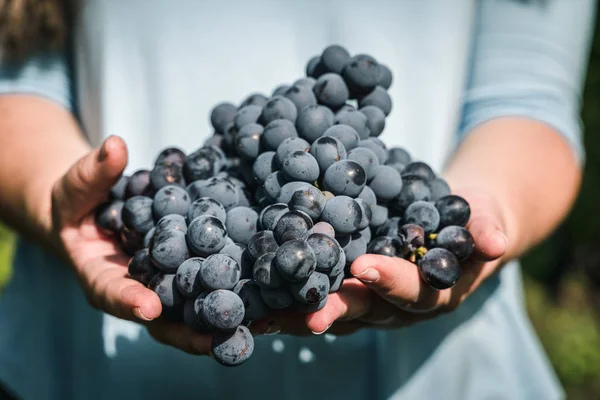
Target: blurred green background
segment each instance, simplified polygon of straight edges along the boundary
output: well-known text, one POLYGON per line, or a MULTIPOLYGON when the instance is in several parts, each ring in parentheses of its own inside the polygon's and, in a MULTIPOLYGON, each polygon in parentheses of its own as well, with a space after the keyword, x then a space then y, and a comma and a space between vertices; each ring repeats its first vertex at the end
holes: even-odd
MULTIPOLYGON (((523 260, 528 310, 535 327, 560 379, 567 391, 569 399, 582 400, 600 399, 600 219, 596 208, 600 201, 600 136, 594 133, 600 131, 600 30, 597 26, 584 95, 583 121, 586 128, 585 143, 587 161, 581 193, 571 214, 562 226, 547 240, 529 253, 523 260)), ((0 225, 0 290, 10 277, 10 260, 12 256, 14 237, 8 230, 0 225)))

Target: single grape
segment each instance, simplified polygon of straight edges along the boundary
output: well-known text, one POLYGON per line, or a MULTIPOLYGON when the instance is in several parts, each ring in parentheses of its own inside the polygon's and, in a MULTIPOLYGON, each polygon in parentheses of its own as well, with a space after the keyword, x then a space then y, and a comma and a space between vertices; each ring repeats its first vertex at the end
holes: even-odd
POLYGON ((227 213, 226 224, 226 228, 228 235, 234 242, 246 245, 257 231, 258 214, 253 209, 246 207, 236 207, 231 209, 227 213))
POLYGON ((210 197, 217 201, 227 210, 228 210, 238 205, 240 196, 239 197, 239 192, 235 185, 227 178, 221 178, 213 177, 208 179, 204 185, 198 188, 198 197, 210 197))
POLYGON ((178 291, 175 284, 175 274, 166 274, 158 273, 148 285, 149 289, 155 292, 158 296, 163 307, 163 312, 166 310, 172 310, 184 304, 185 299, 178 291))
POLYGON ((388 154, 388 158, 387 159, 386 164, 391 165, 389 164, 399 163, 405 165, 411 164, 412 160, 410 155, 405 149, 398 147, 394 147, 387 150, 388 154))
POLYGON ((198 279, 201 285, 208 290, 226 289, 228 290, 233 288, 239 281, 241 277, 241 269, 235 260, 227 255, 218 253, 216 254, 212 254, 203 261, 198 273, 198 279))
POLYGON ((379 143, 378 138, 374 137, 370 137, 360 141, 358 146, 362 148, 367 148, 373 152, 378 157, 379 164, 384 165, 387 161, 388 154, 386 149, 379 143))
POLYGON ((305 107, 314 105, 318 104, 316 98, 311 88, 295 85, 293 85, 284 92, 283 96, 290 100, 295 106, 298 111, 303 109, 305 107))
POLYGON ((220 331, 230 331, 234 330, 242 323, 245 312, 243 302, 238 295, 231 291, 221 289, 210 292, 204 299, 202 303, 201 315, 205 323, 211 328, 220 331))
POLYGON ((294 85, 310 89, 312 90, 316 82, 316 79, 309 76, 310 77, 308 77, 301 78, 297 80, 292 84, 294 85))
POLYGON ((325 172, 323 179, 323 185, 326 190, 331 192, 336 195, 340 195, 354 197, 358 196, 361 192, 366 184, 367 178, 364 168, 357 162, 350 160, 340 160, 329 167, 325 172))
POLYGON ((335 276, 333 276, 329 277, 330 283, 330 287, 329 294, 339 291, 343 283, 344 279, 344 274, 342 273, 335 276))
POLYGON ((295 299, 306 304, 317 304, 326 299, 330 288, 330 284, 329 277, 325 274, 317 272, 314 272, 304 281, 292 283, 290 285, 291 292, 295 299))
POLYGON ((314 233, 305 240, 312 249, 316 257, 316 270, 320 272, 328 273, 336 266, 339 261, 341 250, 339 243, 332 237, 322 233, 314 233))
POLYGON ((361 108, 360 107, 360 111, 367 117, 367 127, 369 131, 371 137, 377 137, 382 133, 385 128, 385 115, 383 111, 379 107, 368 105, 361 108))
POLYGON ((249 359, 254 349, 254 338, 246 326, 237 326, 235 333, 219 333, 213 337, 211 345, 211 352, 215 360, 221 364, 227 366, 235 366, 240 365, 249 359))
POLYGON ((314 225, 313 230, 313 231, 316 235, 317 233, 326 235, 332 238, 335 238, 335 231, 333 227, 329 223, 322 221, 320 221, 314 225))
POLYGON ((166 273, 175 273, 177 269, 189 256, 189 252, 186 243, 186 235, 179 230, 173 229, 168 229, 157 233, 150 245, 149 252, 151 260, 157 268, 166 273))
POLYGON ((276 240, 280 245, 287 241, 303 239, 309 233, 313 226, 313 221, 309 215, 299 210, 290 210, 280 217, 273 232, 276 240))
POLYGON ((436 178, 436 176, 434 172, 429 165, 423 162, 417 162, 412 162, 406 165, 403 171, 403 175, 413 175, 418 176, 427 181, 430 181, 436 178))
POLYGON ((399 230, 400 236, 404 241, 405 247, 408 252, 413 252, 425 245, 425 234, 423 229, 421 226, 413 224, 406 224, 401 226, 399 230))
POLYGON ((309 186, 305 188, 295 191, 290 200, 289 207, 292 210, 298 210, 304 212, 314 220, 317 220, 321 215, 327 201, 322 192, 314 186, 309 186))
POLYGON ((341 76, 335 73, 325 73, 318 78, 313 88, 313 91, 319 103, 333 109, 336 109, 340 107, 345 103, 349 96, 349 90, 341 76))
POLYGON ((458 226, 465 226, 469 220, 470 216, 470 208, 468 202, 460 196, 452 195, 445 196, 436 201, 435 206, 439 212, 440 216, 440 220, 439 227, 442 228, 453 225, 458 226))
POLYGON ((153 201, 151 198, 144 196, 135 196, 127 199, 123 206, 121 216, 123 224, 126 227, 131 231, 134 231, 141 234, 142 236, 150 230, 154 225, 154 220, 152 216, 152 207, 153 201))
POLYGON ((371 220, 370 227, 377 228, 383 225, 388 219, 389 211, 387 207, 379 205, 375 205, 372 209, 372 216, 371 220))
POLYGON ((211 111, 210 116, 210 120, 212 125, 216 132, 223 133, 228 124, 230 124, 234 120, 237 110, 237 109, 233 104, 229 103, 218 103, 211 111))
POLYGON ((128 184, 128 176, 122 175, 119 179, 111 188, 109 192, 109 200, 124 200, 126 197, 125 192, 126 194, 126 188, 128 184))
POLYGON ((269 289, 276 289, 285 286, 285 281, 279 272, 278 268, 275 261, 276 252, 269 252, 261 255, 254 264, 253 269, 253 278, 260 286, 269 289))
POLYGON ((152 210, 155 221, 163 217, 170 214, 178 214, 186 217, 191 202, 188 193, 180 186, 169 185, 163 187, 157 191, 152 204, 152 210))
POLYGON ((192 252, 200 256, 207 256, 218 252, 225 246, 227 237, 227 232, 223 223, 218 218, 208 215, 203 215, 194 219, 189 225, 186 237, 188 245, 192 252))
POLYGON ((246 249, 244 245, 237 243, 232 242, 225 245, 218 253, 219 254, 227 255, 236 261, 236 263, 240 266, 242 279, 245 279, 249 274, 251 277, 251 270, 246 265, 243 255, 246 249), (248 269, 248 271, 244 270, 248 269))
POLYGON ((150 180, 153 190, 157 191, 163 187, 168 185, 185 186, 185 182, 183 176, 183 163, 180 164, 175 162, 163 162, 154 166, 150 174, 150 180))
POLYGON ((198 278, 198 274, 204 260, 203 258, 197 257, 193 257, 184 261, 177 269, 175 282, 180 293, 187 298, 197 298, 203 288, 198 278))
POLYGON ((320 105, 309 105, 299 110, 295 125, 299 136, 308 141, 313 142, 318 138, 322 136, 325 131, 333 125, 333 117, 329 109, 320 105))
POLYGON ((318 78, 321 74, 325 72, 323 67, 320 62, 320 56, 314 56, 307 63, 305 72, 308 77, 318 78))
POLYGON ((284 175, 282 171, 277 171, 270 174, 265 180, 263 187, 267 196, 272 200, 276 200, 279 196, 281 192, 282 187, 288 182, 284 175))
POLYGON ((320 170, 316 159, 308 152, 302 150, 298 150, 288 154, 284 159, 282 166, 282 170, 287 180, 294 181, 314 182, 319 178, 320 170))
POLYGON ((290 87, 291 86, 286 84, 282 84, 278 86, 272 91, 272 97, 277 96, 283 96, 285 93, 290 87))
POLYGON ((156 234, 164 230, 175 229, 185 233, 187 232, 187 224, 185 219, 182 215, 176 214, 170 214, 165 216, 158 220, 154 229, 154 233, 156 234))
POLYGON ((234 118, 234 123, 236 131, 239 132, 246 124, 256 123, 261 115, 264 106, 258 105, 248 105, 238 109, 238 110, 234 118))
POLYGON ((382 87, 387 90, 388 89, 389 89, 392 83, 392 73, 390 69, 386 66, 380 63, 379 65, 379 69, 380 71, 377 85, 382 87))
POLYGON ((378 228, 376 232, 378 236, 385 236, 398 237, 400 234, 400 228, 404 223, 401 217, 395 216, 396 217, 389 218, 383 225, 378 228))
POLYGON ((360 139, 359 135, 354 128, 348 125, 338 124, 339 125, 334 125, 327 129, 323 134, 323 136, 330 136, 335 138, 339 140, 343 144, 346 151, 349 151, 358 146, 360 139))
POLYGON ((429 184, 431 195, 430 200, 435 202, 441 198, 447 196, 451 194, 451 190, 448 184, 444 179, 440 178, 436 178, 428 182, 429 184))
POLYGON ((379 81, 380 69, 378 62, 373 57, 362 54, 354 56, 348 63, 346 63, 342 71, 342 76, 353 94, 365 94, 371 92, 375 87, 379 81))
POLYGON ((195 200, 190 206, 188 210, 187 218, 189 222, 193 221, 197 217, 203 215, 209 215, 215 217, 225 224, 226 220, 226 211, 223 205, 218 201, 213 198, 209 197, 200 197, 195 200))
POLYGON ((373 191, 379 201, 388 201, 399 195, 401 193, 403 186, 403 181, 399 173, 394 169, 386 165, 380 165, 375 167, 374 178, 369 182, 369 186, 373 191))
POLYGON ((147 286, 154 277, 160 272, 152 263, 149 257, 149 250, 146 248, 136 252, 130 260, 128 264, 128 273, 131 278, 147 286))
POLYGON ((264 208, 259 215, 259 225, 260 229, 265 230, 273 231, 280 217, 288 211, 289 211, 287 204, 281 203, 275 203, 264 208))
POLYGON ((341 46, 337 45, 331 45, 326 47, 321 55, 320 60, 321 64, 327 72, 333 72, 337 74, 341 73, 345 64, 349 62, 351 58, 347 50, 341 46))
POLYGON ((361 210, 362 217, 360 222, 359 225, 359 229, 365 229, 369 227, 371 221, 372 215, 372 211, 371 207, 367 204, 365 200, 358 198, 355 199, 361 210))
POLYGON ((381 236, 372 240, 369 244, 367 248, 367 252, 371 254, 377 254, 386 256, 391 257, 402 257, 404 253, 404 247, 400 237, 395 237, 385 236, 381 236))
POLYGON ((337 234, 348 234, 356 232, 358 230, 362 217, 361 208, 355 200, 347 196, 336 196, 327 202, 321 217, 323 221, 327 222, 333 226, 337 234))
POLYGON ((124 199, 128 199, 137 196, 153 196, 153 191, 150 182, 150 171, 143 169, 135 172, 129 177, 125 190, 124 199))
MULTIPOLYGON (((267 151, 276 151, 279 145, 286 139, 299 136, 294 125, 291 121, 284 119, 278 119, 272 121, 265 126, 261 139, 263 148, 267 151)), ((296 123, 301 119, 302 111, 301 111, 298 116, 296 123)))
POLYGON ((422 200, 427 202, 430 198, 430 190, 426 180, 416 175, 406 175, 402 177, 402 188, 400 194, 394 199, 393 204, 395 208, 402 212, 413 202, 422 200))
POLYGON ((247 246, 247 251, 249 255, 254 263, 261 255, 268 253, 277 251, 279 247, 275 239, 273 232, 269 230, 262 230, 264 231, 257 232, 251 239, 247 246))
POLYGON ((222 161, 217 153, 212 148, 200 148, 186 157, 183 167, 183 174, 186 182, 191 182, 199 180, 207 179, 215 175, 223 166, 222 161))
POLYGON ((439 231, 434 241, 436 247, 444 248, 454 254, 459 261, 464 261, 470 257, 475 247, 474 241, 472 236, 468 230, 459 226, 448 226, 439 231))
POLYGON ((358 134, 360 139, 367 139, 370 135, 370 131, 368 127, 368 120, 366 115, 359 111, 354 109, 346 109, 338 111, 335 117, 335 124, 341 124, 351 126, 358 134))
POLYGON ((291 240, 282 244, 277 251, 275 256, 276 264, 281 275, 285 279, 291 282, 298 282, 306 279, 316 269, 316 257, 312 249, 305 240, 291 240))
POLYGON ((458 280, 461 274, 459 262, 451 252, 442 248, 434 248, 427 252, 418 264, 420 274, 423 280, 435 289, 442 290, 452 287, 458 280))
POLYGON ((380 86, 377 86, 369 93, 362 97, 360 97, 358 103, 360 108, 368 106, 374 106, 380 108, 387 117, 390 113, 392 108, 392 101, 390 96, 384 88, 380 86))
POLYGON ((364 237, 357 233, 351 236, 351 241, 343 248, 346 258, 346 263, 349 264, 353 263, 357 258, 367 253, 367 243, 364 237))
MULTIPOLYGON (((148 248, 155 235, 156 228, 154 227, 144 235, 143 240, 143 246, 144 248, 148 248)), ((187 231, 187 226, 186 229, 187 231)))
POLYGON ((97 208, 95 212, 95 220, 97 225, 104 231, 108 233, 117 233, 123 228, 122 212, 124 204, 123 200, 112 200, 112 201, 104 203, 97 208))
POLYGON ((295 181, 287 183, 282 186, 279 194, 276 200, 278 204, 279 203, 289 204, 291 198, 296 191, 302 189, 313 186, 307 182, 295 181))
POLYGON ((265 126, 273 120, 282 119, 286 119, 294 123, 295 123, 297 116, 297 109, 294 103, 289 99, 280 95, 273 95, 264 106, 259 120, 261 124, 265 126))
POLYGON ((404 218, 406 223, 420 225, 426 234, 436 231, 440 222, 440 214, 434 205, 429 202, 423 201, 416 201, 408 206, 405 212, 404 218))
POLYGON ((302 138, 294 137, 289 138, 281 142, 276 151, 276 159, 279 166, 282 166, 286 157, 290 154, 297 151, 302 151, 306 152, 310 150, 310 144, 302 138))
POLYGON ((347 158, 347 153, 344 146, 340 140, 332 136, 323 136, 314 141, 311 147, 310 152, 317 161, 320 171, 326 171, 330 166, 336 162, 347 158))
POLYGON ((263 126, 257 123, 249 123, 240 129, 235 139, 235 149, 237 154, 243 159, 251 161, 257 158, 261 151, 260 144, 262 135, 264 130, 263 126))

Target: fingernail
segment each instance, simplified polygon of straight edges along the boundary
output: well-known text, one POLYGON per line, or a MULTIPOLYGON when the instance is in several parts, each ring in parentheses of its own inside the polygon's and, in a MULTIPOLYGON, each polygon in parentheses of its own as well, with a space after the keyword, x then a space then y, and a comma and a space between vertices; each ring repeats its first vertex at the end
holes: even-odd
POLYGON ((108 154, 107 143, 109 139, 107 138, 102 144, 100 150, 99 149, 98 160, 100 162, 102 162, 107 158, 108 154))
POLYGON ((505 245, 505 252, 508 247, 508 239, 506 235, 502 232, 498 230, 499 231, 497 231, 499 235, 503 238, 505 245))
POLYGON ((133 310, 133 314, 139 319, 145 321, 152 321, 153 319, 146 317, 141 311, 140 307, 135 307, 133 310))
POLYGON ((313 334, 316 335, 320 335, 326 332, 332 325, 333 324, 329 324, 325 329, 319 332, 312 331, 313 334))
POLYGON ((267 329, 264 334, 267 335, 274 335, 280 333, 282 329, 282 327, 274 321, 270 321, 268 326, 267 329))
POLYGON ((358 274, 355 274, 354 277, 365 283, 373 283, 377 281, 380 277, 379 273, 376 269, 372 268, 367 268, 366 270, 358 274))

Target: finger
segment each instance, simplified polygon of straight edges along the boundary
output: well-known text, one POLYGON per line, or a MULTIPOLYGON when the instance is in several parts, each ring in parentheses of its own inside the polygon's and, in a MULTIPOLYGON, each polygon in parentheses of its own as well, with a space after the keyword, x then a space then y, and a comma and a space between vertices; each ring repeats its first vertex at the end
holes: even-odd
POLYGON ((53 212, 58 213, 63 216, 62 220, 67 224, 77 222, 105 200, 108 192, 122 174, 127 164, 127 149, 123 140, 116 136, 111 136, 105 140, 101 146, 80 159, 74 164, 53 189, 53 212))
POLYGON ((191 354, 202 355, 210 355, 211 349, 212 335, 208 334, 202 334, 195 332, 190 328, 184 324, 161 321, 154 321, 146 325, 149 333, 154 339, 163 344, 171 346, 191 354))
POLYGON ((508 244, 508 240, 506 236, 503 232, 502 224, 498 216, 492 213, 487 213, 483 214, 477 214, 472 217, 467 226, 475 242, 475 250, 472 258, 478 261, 491 261, 502 257, 506 252, 508 244))
POLYGON ((159 317, 163 309, 158 295, 140 283, 127 276, 126 260, 124 256, 102 256, 89 262, 79 273, 89 300, 93 306, 105 312, 123 319, 142 321, 150 321, 159 317))
POLYGON ((402 309, 415 312, 424 312, 434 310, 448 300, 450 294, 445 291, 437 291, 422 281, 417 266, 410 262, 399 258, 368 254, 360 257, 352 264, 350 271, 353 276, 388 302, 402 309))
POLYGON ((307 328, 315 334, 321 334, 328 330, 337 320, 353 320, 365 315, 371 310, 372 298, 372 291, 356 279, 347 279, 343 283, 338 292, 329 295, 326 305, 320 310, 314 313, 308 314, 305 319, 307 328))

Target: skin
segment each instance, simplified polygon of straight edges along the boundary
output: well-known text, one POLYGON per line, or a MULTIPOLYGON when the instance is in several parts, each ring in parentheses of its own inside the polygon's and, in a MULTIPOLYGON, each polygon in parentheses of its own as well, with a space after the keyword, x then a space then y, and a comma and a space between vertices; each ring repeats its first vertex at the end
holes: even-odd
MULTIPOLYGON (((277 313, 269 319, 253 324, 254 333, 273 333, 280 331, 298 335, 328 332, 339 334, 351 333, 364 327, 399 328, 452 311, 487 278, 498 270, 505 261, 517 257, 549 234, 565 216, 574 201, 581 178, 580 166, 568 144, 547 125, 529 120, 505 118, 486 123, 471 133, 454 154, 445 171, 445 176, 454 192, 466 198, 473 211, 468 225, 476 244, 476 252, 465 266, 463 276, 454 288, 441 291, 432 290, 421 282, 415 265, 403 260, 373 255, 360 256, 350 268, 355 278, 345 283, 340 291, 330 296, 326 306, 318 312, 307 315, 277 313)), ((109 137, 98 149, 89 148, 70 112, 46 100, 28 95, 5 95, 0 100, 0 217, 23 235, 60 255, 76 274, 92 306, 115 316, 144 324, 157 341, 194 354, 209 354, 211 336, 194 333, 184 325, 164 322, 160 317, 162 308, 157 295, 139 283, 127 278, 127 256, 119 250, 112 238, 101 233, 94 224, 92 210, 106 198, 107 191, 117 180, 127 164, 127 147, 121 138, 109 137)))

